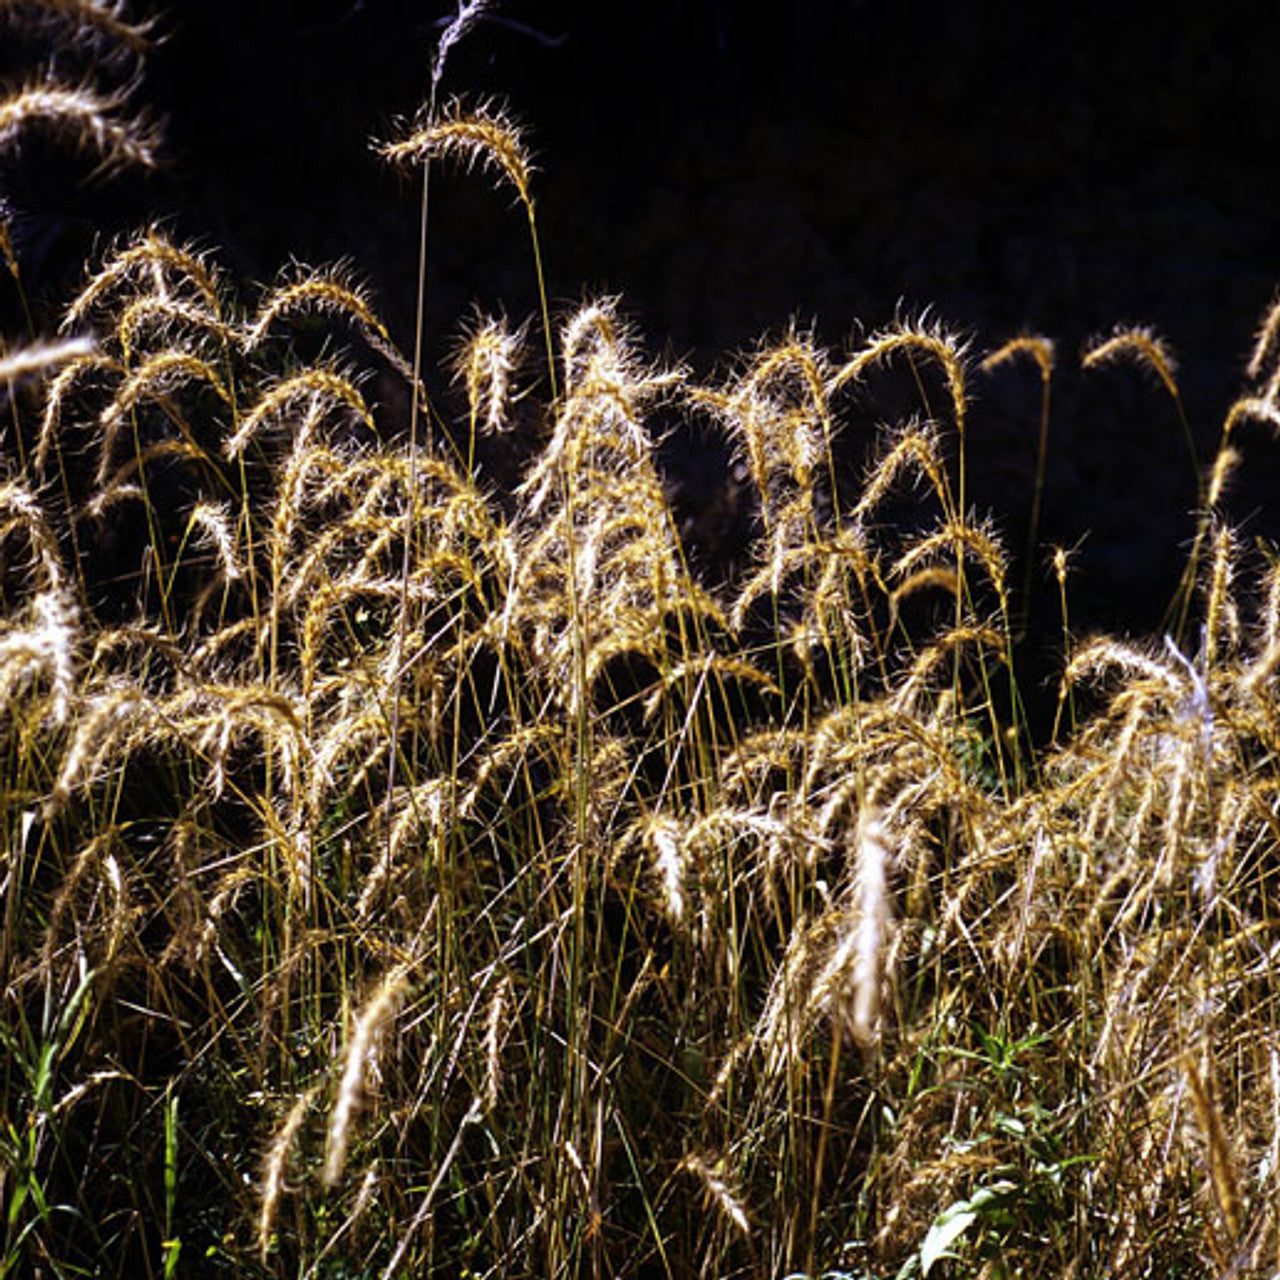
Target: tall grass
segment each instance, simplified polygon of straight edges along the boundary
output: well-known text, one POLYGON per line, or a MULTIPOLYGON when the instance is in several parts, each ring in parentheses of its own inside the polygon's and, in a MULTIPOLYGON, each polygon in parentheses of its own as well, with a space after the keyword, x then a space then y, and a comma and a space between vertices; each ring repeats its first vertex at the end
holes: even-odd
MULTIPOLYGON (((2 784, 0 1275, 970 1276, 1273 1275, 1280 1264, 1280 1043, 1276 1034, 1280 566, 1249 568, 1223 513, 1233 434, 1277 413, 1273 314, 1212 471, 1177 630, 1161 642, 1070 638, 1064 552, 1056 555, 1065 644, 1058 735, 1036 749, 1021 722, 1012 644, 1018 608, 1000 536, 966 506, 964 435, 975 363, 943 328, 899 323, 842 355, 791 329, 711 386, 647 360, 613 300, 595 299, 545 329, 551 368, 529 354, 526 328, 479 316, 459 340, 457 412, 421 401, 419 355, 398 350, 369 293, 344 272, 300 269, 247 299, 207 255, 149 227, 112 249, 66 306, 66 336, 18 341, 0 363, 14 406, 0 488, 2 784), (755 536, 732 583, 712 590, 691 572, 654 449, 657 418, 714 424, 737 450, 755 502, 755 536), (919 411, 888 428, 861 474, 834 445, 852 405, 876 404, 878 380, 899 364, 918 384, 919 411), (518 492, 499 503, 474 473, 474 436, 514 429, 518 407, 540 436, 518 492), (365 394, 371 370, 406 379, 431 428, 408 433, 365 394), (290 331, 320 321, 333 329, 325 362, 302 360, 290 331)), ((448 46, 478 17, 473 4, 445 31, 426 115, 405 144, 416 161, 456 153, 515 185, 537 244, 529 173, 506 115, 434 104, 448 46)), ((18 90, 0 121, 44 119, 123 163, 144 159, 126 118, 77 124, 51 86, 18 90)), ((94 41, 144 41, 121 7, 85 3, 34 6, 94 41)), ((1177 400, 1174 367, 1154 335, 1134 330, 1090 351, 1145 359, 1177 400)), ((1042 338, 998 347, 983 369, 1029 354, 1044 380, 1043 460, 1053 355, 1042 338)), ((1038 530, 1043 461, 1029 515, 1038 530)))

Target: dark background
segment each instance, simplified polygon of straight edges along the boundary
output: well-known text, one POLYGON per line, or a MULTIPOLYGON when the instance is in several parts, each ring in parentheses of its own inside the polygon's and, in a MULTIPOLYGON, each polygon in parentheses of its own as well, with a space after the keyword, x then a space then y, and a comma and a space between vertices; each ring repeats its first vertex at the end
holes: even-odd
MULTIPOLYGON (((1174 22, 1167 7, 816 3, 764 12, 725 0, 539 4, 509 0, 454 48, 442 88, 473 98, 497 93, 528 128, 540 169, 534 186, 553 308, 562 315, 584 297, 617 292, 652 353, 686 359, 704 377, 794 318, 839 353, 896 316, 930 314, 971 337, 976 355, 1027 329, 1053 337, 1059 349, 1042 540, 1079 547, 1073 602, 1077 626, 1145 630, 1159 625, 1191 538, 1195 479, 1169 399, 1134 367, 1080 374, 1080 344, 1117 323, 1151 323, 1180 357, 1180 384, 1201 457, 1212 458, 1225 409, 1239 391, 1253 331, 1280 278, 1280 46, 1274 6, 1206 4, 1174 22)), ((285 262, 352 261, 403 348, 413 340, 418 188, 371 155, 369 137, 388 138, 426 96, 431 52, 451 7, 427 0, 315 0, 286 4, 192 0, 167 6, 138 93, 163 118, 167 169, 151 180, 125 174, 88 189, 14 178, 8 186, 27 266, 57 284, 114 230, 162 216, 176 235, 207 245, 244 285, 271 280, 285 262)), ((474 303, 522 319, 538 307, 523 215, 488 181, 441 168, 433 182, 427 352, 434 369, 474 303)), ((970 491, 1022 556, 1034 466, 1038 399, 1034 375, 1026 367, 975 379, 970 491)), ((703 563, 724 565, 746 534, 742 519, 703 520, 700 511, 739 508, 715 449, 679 438, 666 451, 674 483, 703 563)), ((1262 428, 1250 429, 1246 465, 1229 505, 1246 541, 1276 534, 1276 448, 1262 428)))

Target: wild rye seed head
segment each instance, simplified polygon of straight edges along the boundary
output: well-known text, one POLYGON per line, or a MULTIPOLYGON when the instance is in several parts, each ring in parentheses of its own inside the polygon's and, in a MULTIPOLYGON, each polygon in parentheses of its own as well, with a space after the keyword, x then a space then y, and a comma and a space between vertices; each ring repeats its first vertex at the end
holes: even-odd
POLYGON ((376 149, 383 158, 395 164, 421 164, 436 158, 456 160, 469 170, 480 166, 509 181, 526 208, 532 208, 530 185, 534 167, 520 130, 506 110, 487 100, 469 109, 461 100, 456 99, 447 104, 436 119, 430 120, 398 141, 378 145, 376 149))

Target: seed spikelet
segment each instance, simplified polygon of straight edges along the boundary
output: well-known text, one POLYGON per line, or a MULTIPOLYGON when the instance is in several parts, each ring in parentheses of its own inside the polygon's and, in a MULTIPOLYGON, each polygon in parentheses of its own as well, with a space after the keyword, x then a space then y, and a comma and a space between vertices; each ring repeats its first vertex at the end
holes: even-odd
POLYGON ((261 1203, 258 1227, 258 1241, 260 1254, 265 1264, 270 1248, 279 1199, 284 1187, 286 1165, 296 1137, 316 1093, 314 1086, 302 1094, 295 1101, 267 1151, 263 1165, 261 1203))
POLYGON ((457 160, 469 170, 477 165, 491 169, 511 182, 522 204, 531 206, 530 186, 533 167, 519 128, 505 111, 486 101, 467 111, 456 99, 446 107, 439 118, 418 129, 400 141, 379 145, 378 153, 393 163, 424 163, 434 158, 457 160))
POLYGON ((94 346, 92 339, 85 337, 77 337, 60 342, 40 344, 19 349, 0 356, 0 383, 8 383, 71 361, 84 358, 92 353, 94 346))
POLYGON ((394 1016, 406 986, 406 973, 396 968, 385 978, 358 1016, 348 1046, 337 1099, 330 1117, 324 1173, 325 1185, 333 1187, 342 1176, 350 1135, 350 1127, 363 1090, 365 1077, 375 1051, 377 1038, 384 1024, 394 1016))
POLYGON ((0 101, 0 151, 14 146, 25 131, 33 126, 42 126, 70 138, 80 147, 97 153, 104 169, 133 165, 152 170, 157 164, 157 141, 152 127, 143 119, 121 120, 113 115, 122 104, 118 97, 104 98, 90 89, 36 84, 21 90, 0 101))

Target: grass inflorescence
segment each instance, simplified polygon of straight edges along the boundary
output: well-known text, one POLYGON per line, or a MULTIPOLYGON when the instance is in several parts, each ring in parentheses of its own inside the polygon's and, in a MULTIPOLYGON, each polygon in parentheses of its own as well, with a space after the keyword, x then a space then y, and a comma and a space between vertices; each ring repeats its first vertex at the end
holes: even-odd
MULTIPOLYGON (((901 322, 838 354, 792 326, 712 384, 646 358, 616 299, 594 298, 554 323, 543 301, 546 363, 525 326, 478 314, 464 321, 451 370, 462 405, 427 402, 417 348, 406 356, 351 268, 294 269, 247 301, 208 253, 150 225, 107 252, 65 307, 63 333, 15 339, 0 358, 12 402, 0 479, 0 966, 2 1275, 969 1276, 1272 1275, 1280 1264, 1280 1054, 1276 1032, 1280 567, 1246 563, 1223 506, 1238 432, 1280 420, 1274 313, 1262 323, 1246 390, 1227 416, 1170 635, 1150 641, 1070 634, 1066 551, 1053 552, 1064 649, 1055 739, 1038 746, 1023 719, 1014 646, 1024 607, 1000 533, 967 506, 965 434, 973 380, 1027 356, 1044 393, 1028 552, 1036 554, 1055 351, 1043 337, 1014 337, 980 362, 941 325, 901 322), (712 586, 693 572, 659 460, 655 422, 713 425, 736 453, 756 518, 736 576, 712 586), (837 445, 852 405, 875 404, 878 377, 902 364, 920 403, 884 429, 860 470, 837 445), (485 491, 474 444, 536 424, 537 443, 514 494, 485 491), (404 383, 411 430, 373 397, 373 375, 404 383), (319 358, 291 332, 319 323, 332 333, 319 358)), ((434 104, 447 50, 483 15, 474 2, 443 33, 426 109, 391 160, 460 159, 517 191, 542 283, 528 150, 505 110, 434 104)), ((150 162, 151 137, 89 92, 40 83, 0 102, 0 143, 42 120, 113 164, 150 162)), ((0 5, 0 21, 64 23, 141 58, 149 29, 117 4, 0 5)), ((1085 367, 1126 357, 1153 371, 1183 417, 1172 356, 1152 332, 1130 328, 1092 345, 1085 367)), ((5 233, 13 288, 22 267, 5 233)))

